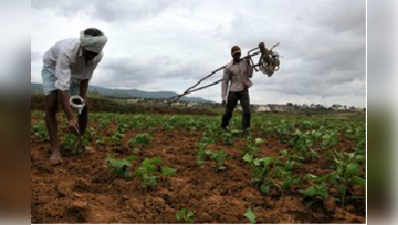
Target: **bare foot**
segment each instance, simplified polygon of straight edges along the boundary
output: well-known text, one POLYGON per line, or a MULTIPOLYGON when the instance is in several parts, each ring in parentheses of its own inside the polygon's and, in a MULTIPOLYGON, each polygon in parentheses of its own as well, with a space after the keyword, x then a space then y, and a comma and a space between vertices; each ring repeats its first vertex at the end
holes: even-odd
POLYGON ((56 165, 62 164, 63 161, 61 155, 59 151, 54 151, 51 156, 50 159, 50 161, 51 165, 55 166, 56 165))

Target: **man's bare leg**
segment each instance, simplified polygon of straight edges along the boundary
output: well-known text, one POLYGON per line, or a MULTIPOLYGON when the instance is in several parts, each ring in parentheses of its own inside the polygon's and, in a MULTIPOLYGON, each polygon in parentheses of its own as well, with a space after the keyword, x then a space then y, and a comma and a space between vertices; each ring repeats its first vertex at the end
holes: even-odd
POLYGON ((50 158, 50 162, 52 165, 56 165, 62 163, 62 159, 60 151, 59 146, 57 135, 57 122, 56 118, 58 102, 58 91, 53 91, 47 96, 46 97, 46 113, 45 118, 46 124, 48 131, 50 140, 51 150, 52 154, 50 158))

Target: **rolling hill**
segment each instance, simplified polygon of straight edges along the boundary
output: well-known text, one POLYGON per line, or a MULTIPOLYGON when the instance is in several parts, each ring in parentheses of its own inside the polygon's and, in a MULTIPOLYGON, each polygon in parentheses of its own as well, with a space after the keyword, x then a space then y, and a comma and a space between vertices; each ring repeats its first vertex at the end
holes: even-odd
MULTIPOLYGON (((163 99, 172 97, 178 94, 176 92, 168 91, 157 91, 153 92, 149 91, 144 91, 136 89, 115 89, 107 88, 96 86, 89 86, 89 93, 96 94, 106 97, 119 98, 138 98, 159 99, 163 99)), ((213 103, 212 101, 198 97, 182 97, 181 100, 189 102, 208 103, 213 103)), ((43 93, 42 90, 42 84, 38 83, 31 83, 31 90, 33 94, 39 94, 43 93)))

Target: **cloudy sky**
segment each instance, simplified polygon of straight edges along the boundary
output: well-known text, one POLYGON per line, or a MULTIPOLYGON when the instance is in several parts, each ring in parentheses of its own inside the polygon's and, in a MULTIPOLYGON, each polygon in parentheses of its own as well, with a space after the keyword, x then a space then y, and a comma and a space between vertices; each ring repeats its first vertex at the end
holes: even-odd
MULTIPOLYGON (((195 1, 173 0, 115 0, 111 1, 89 0, 84 1, 78 0, 59 1, 47 0, 32 0, 31 65, 32 82, 41 82, 40 70, 43 53, 57 41, 62 39, 79 36, 79 32, 88 27, 96 27, 104 31, 109 40, 104 52, 105 56, 95 73, 90 84, 113 88, 132 88, 150 91, 168 90, 181 93, 198 79, 214 69, 226 64, 230 59, 230 48, 237 43, 245 53, 263 40, 268 46, 280 40, 281 69, 271 79, 260 73, 254 74, 254 85, 251 89, 251 103, 256 104, 282 104, 289 102, 300 104, 342 104, 360 106, 365 106, 366 88, 365 57, 366 48, 365 29, 365 0, 340 1, 332 0, 322 0, 232 1, 217 1, 205 0, 195 1)), ((202 97, 216 101, 221 101, 220 86, 216 86, 191 95, 202 97)), ((213 79, 218 79, 223 75, 219 73, 213 79)))

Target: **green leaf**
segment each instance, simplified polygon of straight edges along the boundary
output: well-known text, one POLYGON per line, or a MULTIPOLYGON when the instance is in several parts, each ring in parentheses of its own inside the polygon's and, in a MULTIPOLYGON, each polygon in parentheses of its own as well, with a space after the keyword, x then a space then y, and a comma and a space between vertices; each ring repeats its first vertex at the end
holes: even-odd
POLYGON ((299 177, 297 177, 293 179, 293 184, 298 185, 301 183, 301 178, 299 177))
POLYGON ((351 163, 347 165, 346 169, 346 173, 348 176, 352 176, 358 174, 359 171, 358 164, 354 163, 351 163))
POLYGON ((214 153, 210 150, 205 150, 205 154, 208 156, 210 156, 214 153))
POLYGON ((304 178, 310 180, 316 179, 318 177, 315 175, 311 174, 307 174, 307 176, 306 174, 304 178))
POLYGON ((356 153, 347 153, 348 159, 351 160, 354 158, 355 154, 356 153))
POLYGON ((361 163, 364 163, 366 159, 367 158, 363 155, 358 155, 355 157, 356 161, 357 161, 361 163))
POLYGON ((240 130, 236 129, 232 129, 231 132, 231 134, 236 135, 238 135, 242 132, 240 130))
POLYGON ((178 210, 176 214, 176 217, 177 221, 181 221, 183 219, 186 212, 185 213, 186 209, 185 208, 181 208, 183 209, 178 210))
POLYGON ((265 140, 261 138, 255 138, 255 142, 254 140, 255 145, 259 146, 260 145, 264 144, 265 142, 265 140))
POLYGON ((302 192, 301 193, 305 196, 310 197, 314 197, 317 193, 317 191, 315 187, 316 186, 312 186, 308 188, 302 192))
POLYGON ((283 185, 282 185, 285 190, 286 190, 290 189, 292 180, 290 179, 288 179, 284 181, 283 185))
POLYGON ((194 214, 194 212, 186 208, 182 208, 176 212, 176 218, 178 222, 183 221, 186 223, 194 223, 194 218, 193 220, 194 214))
POLYGON ((353 182, 362 186, 365 186, 366 184, 366 180, 363 178, 356 176, 353 177, 353 182))
POLYGON ((131 156, 127 156, 125 159, 126 161, 130 163, 135 160, 136 160, 137 157, 134 155, 129 155, 131 156))
POLYGON ((256 166, 260 166, 262 161, 262 159, 260 158, 256 158, 253 160, 253 164, 256 166))
POLYGON ((275 158, 269 157, 265 157, 263 158, 262 159, 262 160, 264 164, 265 167, 267 167, 271 165, 273 163, 274 159, 275 158))
POLYGON ((245 214, 243 215, 249 219, 250 223, 254 224, 255 222, 256 224, 256 217, 251 208, 249 208, 245 214))
POLYGON ((149 134, 145 133, 141 134, 138 134, 135 139, 135 143, 141 145, 148 145, 152 139, 152 138, 149 134))
POLYGON ((163 167, 162 166, 161 171, 162 176, 172 176, 176 174, 177 171, 178 170, 170 167, 163 167))
POLYGON ((148 175, 144 174, 143 178, 144 182, 144 185, 148 187, 148 186, 153 187, 157 185, 157 176, 152 175, 148 175))
MULTIPOLYGON (((188 219, 190 219, 194 216, 194 212, 192 211, 188 211, 187 216, 188 219)), ((191 220, 190 220, 188 221, 193 221, 191 220)))
POLYGON ((152 158, 147 158, 144 160, 142 164, 145 165, 151 165, 149 164, 153 165, 157 165, 161 163, 162 161, 160 158, 156 157, 152 158))
POLYGON ((130 159, 131 161, 132 156, 131 156, 121 159, 114 158, 112 155, 108 155, 105 160, 108 166, 108 168, 112 170, 112 172, 118 176, 129 178, 132 175, 128 171, 131 167, 132 165, 130 159))
POLYGON ((133 147, 135 144, 135 140, 136 139, 132 138, 128 140, 128 145, 129 147, 133 147))
POLYGON ((263 183, 260 187, 261 192, 266 195, 270 194, 269 193, 270 188, 269 185, 264 184, 263 183))
POLYGON ((203 164, 204 161, 199 159, 198 158, 196 162, 198 166, 199 164, 199 166, 203 164))
POLYGON ((274 159, 275 158, 269 157, 264 157, 262 158, 258 158, 254 159, 253 163, 254 163, 255 166, 260 166, 261 164, 262 162, 264 166, 264 167, 268 167, 269 166, 273 163, 274 159))
POLYGON ((253 156, 252 155, 247 153, 247 155, 246 153, 243 157, 243 161, 250 164, 253 162, 253 156))

